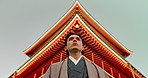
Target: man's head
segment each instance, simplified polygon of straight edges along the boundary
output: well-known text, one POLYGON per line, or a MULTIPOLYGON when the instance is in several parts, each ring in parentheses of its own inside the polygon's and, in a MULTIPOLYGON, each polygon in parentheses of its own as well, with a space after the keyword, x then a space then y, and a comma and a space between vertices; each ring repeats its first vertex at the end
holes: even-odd
POLYGON ((66 37, 65 41, 66 51, 69 57, 69 54, 79 52, 82 54, 83 54, 83 50, 84 50, 82 38, 79 34, 73 33, 69 33, 66 37))

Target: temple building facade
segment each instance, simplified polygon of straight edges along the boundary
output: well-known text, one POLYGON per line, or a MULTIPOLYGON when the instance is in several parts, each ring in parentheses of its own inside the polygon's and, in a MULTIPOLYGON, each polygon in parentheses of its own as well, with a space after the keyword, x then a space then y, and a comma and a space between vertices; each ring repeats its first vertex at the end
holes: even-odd
POLYGON ((132 54, 132 52, 126 48, 120 43, 111 35, 97 22, 88 14, 78 1, 76 1, 69 11, 48 31, 37 41, 23 53, 30 57, 30 59, 26 62, 12 74, 9 78, 42 78, 44 75, 49 66, 53 63, 55 63, 63 60, 68 57, 67 56, 64 43, 65 37, 68 33, 73 32, 77 33, 81 35, 84 42, 84 52, 83 57, 93 62, 99 66, 107 73, 110 78, 147 78, 141 73, 125 59, 128 56, 132 54))

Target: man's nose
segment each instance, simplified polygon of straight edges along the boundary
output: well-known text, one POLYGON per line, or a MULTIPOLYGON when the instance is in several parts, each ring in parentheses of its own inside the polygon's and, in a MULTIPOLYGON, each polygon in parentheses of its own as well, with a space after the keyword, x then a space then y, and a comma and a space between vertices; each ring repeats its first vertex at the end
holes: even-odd
POLYGON ((73 42, 77 42, 76 38, 75 40, 74 38, 73 42))

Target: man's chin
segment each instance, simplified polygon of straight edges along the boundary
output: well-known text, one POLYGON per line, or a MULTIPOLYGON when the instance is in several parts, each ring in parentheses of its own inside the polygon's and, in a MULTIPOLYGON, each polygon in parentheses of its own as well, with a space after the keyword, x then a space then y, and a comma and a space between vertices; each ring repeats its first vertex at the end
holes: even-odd
POLYGON ((72 50, 78 50, 78 48, 72 48, 72 50))
POLYGON ((77 48, 72 48, 70 52, 71 52, 75 53, 79 51, 79 49, 77 48))

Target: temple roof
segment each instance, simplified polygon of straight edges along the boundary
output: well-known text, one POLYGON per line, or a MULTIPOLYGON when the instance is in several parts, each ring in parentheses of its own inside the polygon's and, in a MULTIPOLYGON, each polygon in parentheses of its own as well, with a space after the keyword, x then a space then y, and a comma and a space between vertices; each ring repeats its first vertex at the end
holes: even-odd
POLYGON ((113 49, 119 54, 124 57, 126 57, 131 54, 132 54, 131 52, 122 45, 109 33, 97 22, 85 11, 78 1, 76 1, 72 8, 54 25, 49 31, 45 34, 36 42, 28 49, 23 53, 29 55, 27 56, 32 56, 34 54, 39 50, 43 48, 45 45, 46 47, 46 44, 53 40, 57 35, 57 34, 61 33, 61 32, 74 17, 75 15, 79 15, 79 16, 85 23, 94 34, 102 40, 109 46, 113 49))

